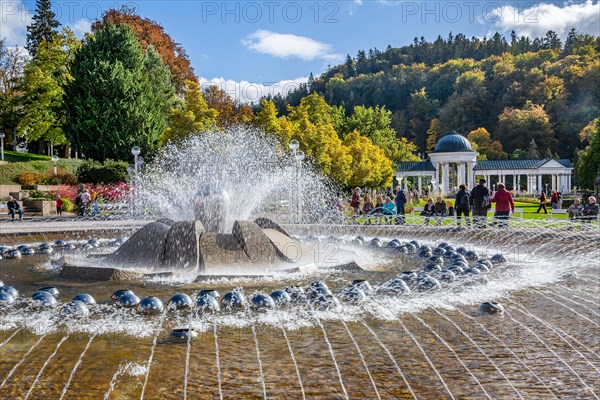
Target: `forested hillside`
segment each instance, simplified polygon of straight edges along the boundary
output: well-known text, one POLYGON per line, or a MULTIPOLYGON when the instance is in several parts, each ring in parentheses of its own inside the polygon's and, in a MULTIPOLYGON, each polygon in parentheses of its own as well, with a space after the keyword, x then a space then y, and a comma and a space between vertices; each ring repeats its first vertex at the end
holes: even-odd
POLYGON ((311 93, 322 94, 329 105, 343 107, 348 115, 360 104, 369 107, 382 106, 392 112, 392 127, 399 138, 404 137, 416 144, 420 153, 430 150, 439 135, 451 130, 467 135, 472 131, 482 127, 474 137, 480 151, 488 158, 521 157, 529 150, 540 156, 556 156, 574 159, 576 150, 586 147, 585 138, 580 139, 580 132, 600 115, 600 38, 582 34, 573 29, 563 43, 555 33, 550 31, 542 38, 517 37, 513 32, 509 41, 498 33, 490 38, 468 38, 461 34, 453 35, 430 42, 416 38, 410 46, 380 50, 359 51, 355 58, 348 56, 344 64, 330 67, 327 72, 316 78, 310 77, 308 84, 291 93, 285 98, 277 97, 273 100, 281 114, 287 113, 286 104, 297 106, 302 98, 311 93))

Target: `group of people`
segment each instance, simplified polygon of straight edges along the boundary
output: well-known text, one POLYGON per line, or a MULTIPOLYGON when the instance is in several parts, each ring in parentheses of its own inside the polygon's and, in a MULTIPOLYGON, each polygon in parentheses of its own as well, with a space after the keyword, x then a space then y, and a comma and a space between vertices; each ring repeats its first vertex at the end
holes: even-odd
POLYGON ((91 192, 85 188, 81 188, 78 193, 75 199, 75 206, 77 207, 78 215, 83 216, 90 212, 95 212, 92 208, 96 201, 97 197, 97 193, 93 190, 91 192))
MULTIPOLYGON (((552 191, 551 194, 551 209, 562 209, 562 192, 552 191)), ((546 207, 547 202, 547 198, 546 193, 542 192, 539 198, 540 203, 536 213, 540 213, 543 208, 545 214, 548 214, 546 207)))
MULTIPOLYGON (((480 179, 478 185, 470 191, 465 184, 461 184, 455 198, 454 206, 448 206, 442 197, 438 195, 436 203, 430 197, 421 214, 425 219, 425 225, 429 224, 431 218, 435 218, 438 224, 442 224, 442 217, 456 215, 458 225, 462 225, 463 216, 468 227, 471 225, 470 217, 471 211, 476 226, 485 228, 488 211, 495 202, 496 208, 494 217, 499 226, 506 226, 511 212, 514 212, 514 204, 512 196, 503 183, 496 184, 498 189, 492 197, 489 190, 485 185, 487 181, 480 179)), ((366 193, 362 197, 362 190, 358 187, 354 189, 350 205, 355 214, 362 212, 367 215, 382 215, 386 216, 398 215, 396 222, 400 224, 404 224, 405 207, 408 201, 405 191, 398 185, 392 195, 377 195, 374 203, 370 194, 366 193)))
POLYGON ((349 203, 355 214, 362 213, 367 215, 400 216, 395 220, 400 224, 404 224, 405 207, 408 201, 405 191, 399 186, 391 193, 387 193, 385 196, 377 194, 375 204, 369 192, 362 195, 362 188, 356 187, 353 191, 351 202, 349 203), (361 209, 361 201, 363 205, 361 209), (392 196, 394 200, 392 202, 392 196))
POLYGON ((588 222, 597 219, 600 212, 600 207, 597 202, 595 196, 591 196, 588 198, 588 202, 585 206, 581 203, 581 199, 577 198, 573 201, 575 202, 566 210, 571 220, 580 220, 588 222))

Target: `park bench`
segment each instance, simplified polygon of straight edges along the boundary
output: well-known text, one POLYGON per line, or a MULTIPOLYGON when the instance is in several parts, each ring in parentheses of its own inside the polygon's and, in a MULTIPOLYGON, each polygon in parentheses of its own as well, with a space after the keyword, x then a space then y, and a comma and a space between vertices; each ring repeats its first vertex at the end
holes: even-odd
POLYGON ((564 215, 568 213, 568 209, 550 209, 550 211, 547 216, 548 219, 552 219, 554 215, 564 215))
MULTIPOLYGON (((30 206, 26 206, 24 207, 20 201, 19 204, 23 210, 23 215, 24 217, 29 216, 35 216, 40 213, 39 212, 35 207, 30 206)), ((0 219, 11 219, 11 218, 8 213, 8 208, 6 204, 7 203, 0 203, 0 219)), ((18 219, 18 214, 14 217, 18 219)))

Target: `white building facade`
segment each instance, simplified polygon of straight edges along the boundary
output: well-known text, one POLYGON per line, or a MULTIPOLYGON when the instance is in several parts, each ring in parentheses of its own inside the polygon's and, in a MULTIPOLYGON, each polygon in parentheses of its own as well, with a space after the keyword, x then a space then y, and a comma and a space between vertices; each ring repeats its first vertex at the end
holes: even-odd
POLYGON ((464 183, 469 188, 473 188, 481 177, 487 181, 487 187, 494 188, 497 183, 501 182, 505 184, 508 190, 513 190, 518 193, 538 194, 542 192, 559 191, 563 193, 569 193, 572 189, 572 179, 573 167, 570 160, 556 160, 552 159, 534 160, 495 160, 477 161, 478 153, 472 149, 471 145, 467 138, 455 132, 450 132, 439 140, 433 152, 429 153, 430 161, 397 163, 395 175, 399 183, 406 189, 411 179, 413 188, 421 191, 425 187, 431 192, 446 195, 456 192, 460 184, 464 183))

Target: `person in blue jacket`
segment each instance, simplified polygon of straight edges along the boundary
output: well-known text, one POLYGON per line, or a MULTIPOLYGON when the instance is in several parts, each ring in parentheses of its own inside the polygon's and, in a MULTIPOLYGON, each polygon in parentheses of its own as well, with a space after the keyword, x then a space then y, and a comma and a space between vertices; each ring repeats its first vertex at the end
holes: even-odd
POLYGON ((385 201, 382 207, 382 213, 386 216, 392 216, 396 214, 396 208, 394 204, 389 196, 386 196, 385 201))

